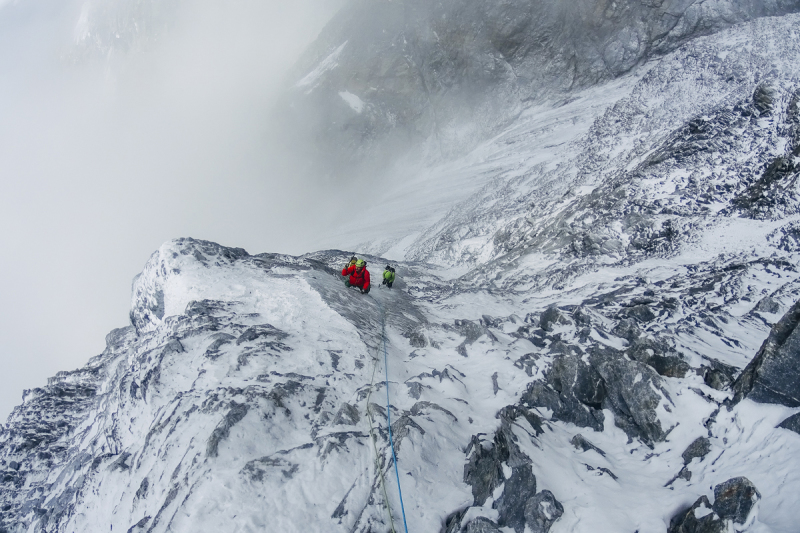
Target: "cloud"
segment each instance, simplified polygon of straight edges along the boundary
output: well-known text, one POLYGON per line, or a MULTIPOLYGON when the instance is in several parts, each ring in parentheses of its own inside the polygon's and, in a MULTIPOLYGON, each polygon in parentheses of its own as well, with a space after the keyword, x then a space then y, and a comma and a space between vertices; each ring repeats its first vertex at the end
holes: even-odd
POLYGON ((40 385, 54 372, 79 366, 103 349, 102 339, 109 329, 126 325, 131 278, 141 269, 149 254, 167 239, 188 235, 257 251, 310 252, 319 224, 325 224, 336 210, 329 184, 302 173, 304 153, 270 149, 282 133, 269 122, 270 110, 284 83, 285 73, 339 5, 333 0, 258 1, 254 0, 136 2, 152 11, 129 11, 130 2, 29 0, 3 4, 0 0, 0 222, 4 230, 0 236, 1 289, 4 305, 0 311, 1 417, 19 402, 21 389, 40 385))

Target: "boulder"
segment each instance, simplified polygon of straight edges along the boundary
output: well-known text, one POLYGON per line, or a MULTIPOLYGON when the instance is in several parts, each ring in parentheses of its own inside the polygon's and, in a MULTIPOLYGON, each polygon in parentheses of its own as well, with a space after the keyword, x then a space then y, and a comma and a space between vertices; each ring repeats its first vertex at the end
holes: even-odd
POLYGON ((761 496, 759 492, 753 484, 746 477, 737 477, 728 480, 714 487, 714 494, 715 500, 713 506, 713 510, 724 520, 731 520, 735 524, 742 525, 746 523, 751 519, 750 515, 756 503, 760 500, 761 496))
POLYGON ((678 513, 671 521, 668 533, 725 533, 732 530, 731 525, 739 531, 741 527, 751 523, 755 518, 754 508, 761 496, 753 484, 746 477, 736 477, 715 486, 714 491, 715 502, 712 506, 705 495, 700 497, 688 510, 678 513))
POLYGON ((478 517, 468 523, 464 529, 464 533, 502 533, 497 524, 485 517, 478 517))
POLYGON ((688 465, 695 458, 700 458, 701 460, 709 453, 711 448, 709 439, 705 437, 699 437, 689 445, 682 455, 684 465, 688 465))
POLYGON ((564 508, 549 490, 544 490, 528 500, 524 511, 526 523, 532 533, 547 533, 550 529, 554 522, 558 520, 564 513, 564 508))
POLYGON ((572 438, 570 442, 575 448, 581 450, 585 452, 591 450, 595 451, 602 456, 606 456, 605 452, 593 444, 584 437, 579 433, 572 438))
POLYGON ((461 522, 469 507, 465 507, 449 514, 446 518, 439 533, 459 533, 461 526, 461 522))
POLYGON ((668 529, 668 533, 724 533, 727 529, 725 524, 721 518, 714 512, 706 496, 701 496, 689 509, 681 512, 672 518, 668 529))
POLYGON ((576 355, 566 353, 555 357, 551 368, 547 375, 547 383, 562 395, 572 395, 582 404, 598 408, 604 399, 606 394, 602 379, 598 372, 576 355))

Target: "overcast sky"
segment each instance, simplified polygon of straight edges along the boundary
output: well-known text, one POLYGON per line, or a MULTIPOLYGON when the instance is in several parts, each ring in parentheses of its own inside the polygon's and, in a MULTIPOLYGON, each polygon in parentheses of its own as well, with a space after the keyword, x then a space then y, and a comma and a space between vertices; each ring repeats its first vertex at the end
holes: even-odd
MULTIPOLYGON (((314 248, 319 227, 338 209, 322 185, 293 173, 290 161, 269 151, 270 126, 267 115, 288 68, 339 6, 342 0, 176 0, 169 31, 142 49, 105 58, 74 60, 81 11, 93 2, 66 0, 0 0, 0 324, 0 422, 20 403, 23 389, 38 387, 58 371, 76 369, 104 349, 104 336, 113 328, 127 326, 131 281, 152 253, 167 239, 188 236, 245 248, 250 252, 304 253, 314 248)), ((106 6, 123 0, 105 0, 106 6)))

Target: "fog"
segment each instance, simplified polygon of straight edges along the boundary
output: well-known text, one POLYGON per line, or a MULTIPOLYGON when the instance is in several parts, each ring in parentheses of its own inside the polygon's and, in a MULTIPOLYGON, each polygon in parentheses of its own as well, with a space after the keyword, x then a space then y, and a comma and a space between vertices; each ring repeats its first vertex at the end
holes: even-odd
POLYGON ((122 0, 99 0, 90 3, 67 0, 0 0, 0 296, 0 421, 21 401, 22 390, 41 386, 58 371, 75 369, 103 350, 106 332, 127 325, 131 282, 151 254, 167 239, 190 236, 258 252, 304 253, 315 248, 320 229, 338 213, 337 185, 299 172, 307 155, 270 149, 282 132, 268 120, 289 68, 342 2, 338 0, 212 0, 137 2, 156 13, 146 28, 165 28, 126 42, 124 47, 105 49, 80 33, 81 14, 126 3, 122 0))

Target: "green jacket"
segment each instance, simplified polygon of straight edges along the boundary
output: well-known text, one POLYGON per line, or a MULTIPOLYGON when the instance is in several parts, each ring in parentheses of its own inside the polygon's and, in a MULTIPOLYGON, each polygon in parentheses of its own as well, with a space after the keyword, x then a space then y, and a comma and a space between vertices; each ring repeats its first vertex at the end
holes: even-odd
POLYGON ((383 278, 389 283, 393 283, 395 279, 395 273, 392 272, 386 269, 383 273, 383 278))

